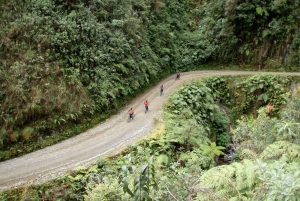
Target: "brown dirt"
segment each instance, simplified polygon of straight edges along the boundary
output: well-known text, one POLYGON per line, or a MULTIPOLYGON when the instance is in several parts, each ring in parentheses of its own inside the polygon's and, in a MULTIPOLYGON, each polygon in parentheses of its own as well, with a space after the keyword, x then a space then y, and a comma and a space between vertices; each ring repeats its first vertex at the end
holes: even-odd
MULTIPOLYGON (((180 80, 175 80, 175 75, 170 76, 158 83, 153 87, 132 101, 126 108, 122 108, 118 114, 113 116, 109 119, 93 128, 77 136, 54 145, 27 155, 0 163, 0 190, 26 185, 30 183, 40 183, 60 176, 80 165, 88 165, 94 162, 97 157, 111 154, 115 154, 121 149, 139 139, 146 136, 154 129, 154 118, 162 122, 162 112, 163 104, 174 90, 186 82, 203 77, 218 75, 235 75, 254 74, 259 72, 233 71, 195 71, 191 72, 182 73, 180 80), (136 116, 134 120, 128 123, 127 121, 128 115, 127 111, 130 107, 134 107, 136 116), (150 103, 149 108, 149 112, 145 115, 143 103, 144 99, 148 99, 150 103), (165 87, 163 96, 160 96, 160 86, 162 83, 165 87)), ((287 75, 292 73, 272 73, 273 74, 287 75)), ((298 72, 292 75, 300 75, 298 72)))

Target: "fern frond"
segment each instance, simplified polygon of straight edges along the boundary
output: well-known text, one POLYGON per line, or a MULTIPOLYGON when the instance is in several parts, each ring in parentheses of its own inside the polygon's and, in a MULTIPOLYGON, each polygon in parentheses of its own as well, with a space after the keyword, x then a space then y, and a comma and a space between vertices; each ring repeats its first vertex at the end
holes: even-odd
POLYGON ((265 150, 260 154, 260 158, 261 160, 280 159, 284 156, 288 156, 290 159, 299 158, 300 158, 300 146, 289 142, 287 141, 278 141, 274 143, 265 148, 265 150))
POLYGON ((254 169, 253 170, 254 163, 250 160, 243 160, 244 164, 245 164, 244 166, 244 170, 247 175, 246 174, 245 182, 247 183, 247 187, 254 186, 257 182, 257 176, 254 169))
POLYGON ((198 201, 216 201, 214 200, 223 201, 227 201, 228 199, 228 197, 218 195, 218 194, 213 191, 211 190, 213 189, 205 188, 199 188, 197 193, 197 197, 193 200, 198 201))
POLYGON ((228 200, 231 201, 239 201, 241 200, 237 197, 232 197, 228 200))
POLYGON ((234 166, 235 170, 235 180, 236 188, 240 190, 244 189, 246 187, 245 180, 246 182, 246 178, 243 164, 241 163, 233 163, 235 164, 231 164, 234 166))
POLYGON ((168 165, 169 163, 169 157, 165 154, 160 154, 160 155, 156 157, 156 164, 160 165, 158 166, 164 165, 168 165))
POLYGON ((230 165, 231 166, 221 166, 214 168, 211 169, 204 174, 203 175, 201 178, 205 186, 207 186, 217 191, 218 192, 220 191, 225 192, 225 191, 229 192, 233 192, 235 190, 231 187, 236 186, 232 183, 234 182, 230 179, 234 177, 235 171, 234 167, 230 165))
POLYGON ((231 178, 235 176, 235 169, 233 165, 231 166, 229 166, 225 168, 225 167, 221 169, 220 173, 224 175, 226 175, 226 177, 231 178))
POLYGON ((241 158, 242 156, 242 159, 248 159, 254 161, 258 158, 258 157, 257 153, 253 150, 247 149, 243 149, 243 150, 240 155, 241 158))
POLYGON ((254 164, 253 161, 245 159, 240 163, 233 163, 229 165, 216 167, 209 170, 201 176, 202 182, 200 185, 203 185, 213 189, 218 195, 222 196, 237 197, 242 198, 246 188, 249 192, 249 189, 254 189, 256 181, 256 175, 253 168, 254 164))

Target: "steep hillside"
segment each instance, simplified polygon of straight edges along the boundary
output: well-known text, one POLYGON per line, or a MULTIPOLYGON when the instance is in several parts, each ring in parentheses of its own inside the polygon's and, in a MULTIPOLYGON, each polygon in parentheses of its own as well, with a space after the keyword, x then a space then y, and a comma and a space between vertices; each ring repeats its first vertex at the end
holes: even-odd
POLYGON ((0 91, 0 121, 1 129, 0 148, 1 152, 0 161, 53 144, 83 131, 109 116, 133 97, 162 78, 178 70, 185 71, 197 68, 202 64, 215 61, 224 64, 231 62, 240 65, 248 64, 268 68, 274 67, 286 70, 296 70, 299 65, 299 39, 297 14, 299 10, 299 1, 290 2, 274 0, 269 2, 253 1, 244 2, 228 0, 217 1, 175 0, 109 0, 105 1, 69 0, 4 0, 0 5, 0 91))
POLYGON ((81 132, 108 115, 115 109, 124 104, 129 98, 142 91, 152 83, 183 66, 178 63, 187 52, 188 48, 182 48, 181 34, 189 33, 190 20, 187 12, 188 4, 183 4, 176 1, 168 2, 121 1, 117 0, 107 1, 28 1, 14 0, 4 2, 0 8, 1 12, 0 29, 1 42, 0 63, 1 67, 0 90, 0 113, 1 135, 0 146, 1 150, 11 150, 2 154, 0 158, 4 159, 30 151, 81 132), (59 133, 50 143, 44 139, 59 133), (34 147, 24 146, 31 142, 40 142, 34 147), (20 143, 17 148, 12 147, 15 143, 20 143), (75 127, 79 122, 85 126, 75 127))
POLYGON ((242 64, 253 64, 262 68, 269 68, 285 70, 299 70, 299 27, 300 23, 298 15, 300 11, 300 1, 273 0, 269 1, 253 0, 248 1, 238 0, 211 0, 201 8, 201 20, 199 27, 203 39, 208 42, 213 50, 212 59, 222 62, 228 62, 233 61, 242 64))

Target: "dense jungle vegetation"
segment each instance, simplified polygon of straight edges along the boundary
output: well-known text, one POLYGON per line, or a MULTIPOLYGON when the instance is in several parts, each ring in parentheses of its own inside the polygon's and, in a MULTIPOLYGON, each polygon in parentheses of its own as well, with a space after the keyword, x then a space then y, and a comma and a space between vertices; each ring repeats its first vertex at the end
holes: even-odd
MULTIPOLYGON (((186 71, 203 68, 210 69, 213 62, 217 66, 237 66, 241 70, 259 70, 298 71, 300 65, 299 0, 272 0, 268 1, 252 0, 104 0, 1 0, 0 5, 0 151, 0 160, 6 160, 39 149, 75 135, 91 127, 112 114, 134 96, 164 77, 179 70, 186 71)), ((194 200, 299 200, 299 122, 299 91, 295 77, 254 76, 235 80, 230 77, 215 77, 189 84, 176 92, 165 106, 165 124, 150 138, 125 150, 123 154, 109 158, 100 158, 95 166, 88 168, 83 167, 64 177, 42 185, 16 189, 0 194, 1 200, 194 200), (235 160, 231 165, 215 167, 219 157, 230 142, 236 151, 235 160), (182 110, 176 110, 177 106, 189 106, 182 110)))
POLYGON ((227 77, 220 76, 203 79, 186 84, 173 94, 165 104, 164 111, 164 124, 158 124, 158 129, 147 138, 127 148, 118 155, 98 158, 96 163, 89 167, 80 167, 66 175, 38 186, 29 186, 10 190, 0 193, 1 200, 95 200, 103 201, 118 200, 133 200, 137 201, 156 200, 279 200, 295 201, 299 199, 300 175, 300 124, 300 87, 294 83, 299 83, 299 77, 262 75, 227 77), (225 147, 229 144, 236 151, 232 163, 223 165, 218 162, 226 151, 225 147), (230 126, 236 114, 242 115, 234 126, 230 126))
POLYGON ((267 1, 253 0, 249 1, 225 0, 198 1, 194 0, 183 1, 179 0, 67 0, 2 0, 0 6, 0 74, 0 117, 1 130, 0 147, 1 151, 0 159, 5 160, 52 144, 84 131, 109 116, 133 97, 163 77, 178 70, 184 71, 198 69, 200 65, 212 63, 235 64, 241 69, 250 68, 256 70, 260 69, 298 70, 299 64, 299 0, 288 1, 282 0, 267 1))

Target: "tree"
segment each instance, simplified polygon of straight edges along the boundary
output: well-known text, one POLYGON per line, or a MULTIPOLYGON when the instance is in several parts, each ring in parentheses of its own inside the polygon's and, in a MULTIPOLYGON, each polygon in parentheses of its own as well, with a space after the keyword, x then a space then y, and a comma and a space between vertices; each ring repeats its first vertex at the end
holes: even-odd
POLYGON ((218 156, 223 155, 225 154, 220 150, 224 150, 225 148, 221 146, 216 146, 216 143, 214 142, 212 142, 210 146, 206 145, 200 145, 200 147, 202 150, 202 154, 205 156, 207 156, 213 159, 217 164, 218 160, 218 156))

